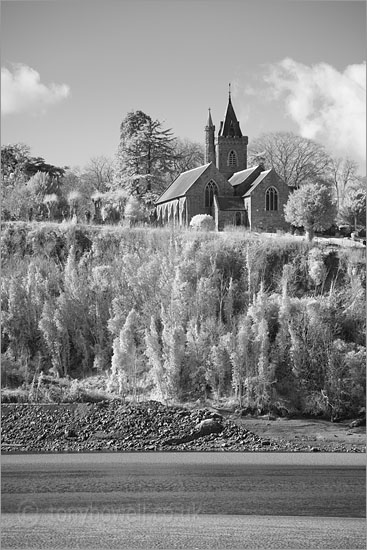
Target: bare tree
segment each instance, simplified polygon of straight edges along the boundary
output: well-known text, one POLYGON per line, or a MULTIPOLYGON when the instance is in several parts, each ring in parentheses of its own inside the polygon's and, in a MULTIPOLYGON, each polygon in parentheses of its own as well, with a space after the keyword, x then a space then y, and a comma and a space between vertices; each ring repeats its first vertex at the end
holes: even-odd
POLYGON ((91 158, 89 162, 85 168, 83 175, 83 179, 93 188, 97 191, 104 192, 108 190, 111 186, 113 179, 113 161, 111 158, 104 156, 97 156, 91 158))
POLYGON ((367 192, 366 177, 363 178, 356 178, 355 182, 354 182, 347 187, 344 197, 344 199, 339 212, 339 220, 343 223, 354 225, 354 230, 357 231, 358 227, 366 227, 366 198, 367 192))
POLYGON ((82 194, 77 190, 73 190, 68 194, 67 199, 69 205, 70 211, 70 218, 76 217, 76 220, 80 209, 80 204, 82 200, 82 194))
POLYGON ((90 211, 93 210, 93 203, 92 196, 95 191, 95 189, 92 183, 84 178, 84 174, 80 168, 76 167, 66 171, 62 181, 62 188, 61 188, 64 199, 69 206, 69 212, 64 214, 69 216, 71 209, 71 204, 68 197, 74 192, 76 192, 78 196, 77 204, 78 210, 78 215, 83 214, 88 216, 90 211))
POLYGON ((43 203, 46 205, 48 214, 48 220, 52 220, 59 200, 58 196, 54 193, 50 193, 52 194, 46 194, 43 199, 43 203))
POLYGON ((266 168, 273 168, 288 186, 295 188, 299 188, 302 183, 308 180, 326 179, 331 161, 330 157, 321 145, 311 140, 296 135, 291 132, 278 132, 274 133, 265 134, 254 140, 249 149, 249 159, 250 163, 258 164, 260 153, 266 168))
POLYGON ((358 169, 358 163, 349 158, 336 158, 332 160, 330 167, 330 175, 335 191, 338 211, 342 205, 346 190, 350 185, 355 183, 358 179, 357 171, 358 169))
POLYGON ((196 168, 204 163, 204 148, 201 144, 185 139, 176 138, 174 145, 174 157, 173 164, 170 176, 174 180, 183 172, 196 168))

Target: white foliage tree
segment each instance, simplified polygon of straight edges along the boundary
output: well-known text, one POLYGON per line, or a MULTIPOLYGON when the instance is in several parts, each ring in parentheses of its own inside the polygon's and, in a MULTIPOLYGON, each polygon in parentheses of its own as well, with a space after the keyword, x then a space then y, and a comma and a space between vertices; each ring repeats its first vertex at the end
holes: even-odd
POLYGON ((233 337, 231 333, 227 333, 219 337, 219 342, 211 347, 207 365, 206 377, 208 382, 215 392, 218 400, 219 400, 228 388, 231 377, 231 356, 233 352, 233 337))
POLYGON ((137 333, 138 327, 138 317, 136 312, 133 308, 129 313, 118 337, 113 340, 113 352, 111 366, 111 382, 118 381, 119 394, 127 394, 131 392, 136 400, 137 388, 138 354, 138 337, 137 333))
POLYGON ((245 316, 238 329, 234 349, 230 356, 232 367, 232 385, 235 391, 235 394, 239 402, 240 407, 242 407, 243 396, 246 388, 246 382, 250 371, 251 363, 250 346, 251 324, 249 316, 245 316))
POLYGON ((170 400, 180 398, 182 387, 182 377, 185 360, 185 331, 175 312, 172 306, 166 310, 162 305, 161 310, 162 334, 162 355, 164 375, 165 385, 165 399, 170 400))
POLYGON ((254 364, 256 372, 251 384, 253 393, 258 406, 261 410, 267 408, 270 401, 270 397, 271 377, 269 369, 269 352, 270 348, 269 335, 266 307, 267 302, 267 298, 262 283, 259 291, 253 300, 253 304, 249 307, 248 314, 252 324, 251 329, 251 347, 254 364))
POLYGON ((148 360, 148 364, 150 368, 149 374, 153 384, 156 396, 160 400, 164 400, 167 394, 166 387, 166 380, 163 362, 163 353, 159 335, 156 325, 156 320, 152 315, 149 329, 146 329, 145 336, 145 354, 148 360))

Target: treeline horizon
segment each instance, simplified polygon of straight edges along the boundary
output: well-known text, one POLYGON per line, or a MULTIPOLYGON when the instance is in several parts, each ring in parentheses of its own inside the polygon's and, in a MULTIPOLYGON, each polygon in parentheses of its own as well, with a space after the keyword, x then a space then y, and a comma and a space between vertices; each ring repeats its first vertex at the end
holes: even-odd
MULTIPOLYGON (((41 157, 32 157, 29 145, 18 143, 2 146, 1 165, 3 177, 1 209, 3 220, 22 221, 51 221, 74 220, 79 223, 118 224, 132 225, 145 222, 154 225, 156 218, 155 204, 164 191, 181 173, 199 166, 205 162, 204 145, 177 137, 158 120, 139 110, 127 112, 120 125, 120 137, 116 150, 111 157, 101 156, 93 157, 83 169, 52 166, 41 157)), ((334 157, 319 143, 290 132, 265 133, 251 141, 248 152, 248 166, 257 166, 260 161, 266 169, 273 169, 291 190, 299 190, 308 185, 322 185, 326 187, 335 211, 332 216, 328 203, 324 210, 330 214, 327 225, 348 226, 355 231, 365 230, 366 177, 361 175, 357 161, 347 157, 334 157)), ((304 220, 296 218, 296 227, 304 227, 304 220)))

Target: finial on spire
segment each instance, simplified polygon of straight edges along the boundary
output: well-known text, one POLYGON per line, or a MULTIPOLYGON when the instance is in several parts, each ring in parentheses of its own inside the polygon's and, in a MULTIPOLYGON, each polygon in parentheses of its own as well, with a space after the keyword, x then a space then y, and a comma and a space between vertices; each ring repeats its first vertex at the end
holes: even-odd
POLYGON ((229 83, 229 100, 231 100, 231 83, 229 83))
POLYGON ((211 108, 209 108, 208 111, 208 117, 207 126, 209 127, 213 127, 213 124, 211 116, 211 108))

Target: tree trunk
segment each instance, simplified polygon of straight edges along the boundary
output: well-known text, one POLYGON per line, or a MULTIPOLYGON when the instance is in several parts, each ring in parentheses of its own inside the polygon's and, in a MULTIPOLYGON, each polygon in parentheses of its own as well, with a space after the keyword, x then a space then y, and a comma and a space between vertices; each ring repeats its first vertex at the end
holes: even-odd
POLYGON ((242 409, 242 382, 240 382, 237 390, 238 396, 238 400, 240 409, 242 409))
POLYGON ((309 228, 305 228, 306 237, 309 242, 311 242, 313 240, 314 236, 314 231, 313 227, 307 227, 309 228))

